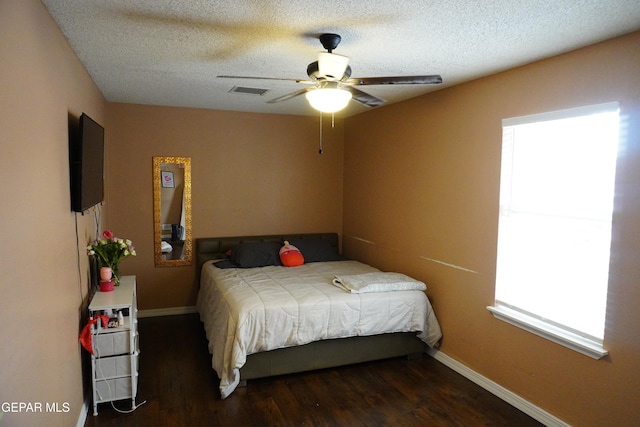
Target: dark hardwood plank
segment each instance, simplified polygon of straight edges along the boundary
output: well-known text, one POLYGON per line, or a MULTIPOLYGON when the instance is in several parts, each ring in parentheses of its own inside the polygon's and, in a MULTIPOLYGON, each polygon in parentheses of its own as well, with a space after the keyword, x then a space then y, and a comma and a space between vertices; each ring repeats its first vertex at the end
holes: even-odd
MULTIPOLYGON (((197 314, 139 319, 141 353, 137 403, 147 401, 132 413, 119 413, 108 403, 99 405, 99 416, 89 415, 85 427, 168 426, 347 426, 542 426, 538 422, 426 355, 417 360, 393 359, 325 370, 250 381, 247 387, 237 389, 230 397, 222 401, 218 389, 219 380, 212 368, 205 335, 197 314)), ((115 406, 125 411, 130 410, 128 401, 115 402, 115 406)))

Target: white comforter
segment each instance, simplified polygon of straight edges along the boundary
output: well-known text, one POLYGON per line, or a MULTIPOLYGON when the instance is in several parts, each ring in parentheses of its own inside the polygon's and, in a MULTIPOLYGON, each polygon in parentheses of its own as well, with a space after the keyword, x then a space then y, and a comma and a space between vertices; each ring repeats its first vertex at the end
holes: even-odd
POLYGON ((442 337, 440 327, 425 293, 417 290, 354 294, 345 292, 331 283, 335 276, 360 274, 379 271, 372 267, 355 261, 337 261, 306 264, 291 268, 274 266, 248 269, 218 269, 209 262, 203 266, 197 307, 206 330, 213 367, 219 376, 221 397, 225 398, 235 390, 240 380, 239 370, 244 364, 249 354, 308 343, 317 340, 371 335, 394 332, 419 331, 418 337, 431 347, 442 337))

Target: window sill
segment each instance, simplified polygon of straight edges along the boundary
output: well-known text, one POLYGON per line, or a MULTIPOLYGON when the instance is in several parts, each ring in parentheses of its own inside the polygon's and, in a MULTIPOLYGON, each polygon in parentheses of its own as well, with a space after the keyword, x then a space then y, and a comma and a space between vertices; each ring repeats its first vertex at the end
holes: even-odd
POLYGON ((601 346, 600 344, 575 334, 565 331, 547 323, 503 306, 488 306, 487 309, 498 319, 506 322, 544 338, 552 341, 597 360, 609 354, 608 351, 601 346))

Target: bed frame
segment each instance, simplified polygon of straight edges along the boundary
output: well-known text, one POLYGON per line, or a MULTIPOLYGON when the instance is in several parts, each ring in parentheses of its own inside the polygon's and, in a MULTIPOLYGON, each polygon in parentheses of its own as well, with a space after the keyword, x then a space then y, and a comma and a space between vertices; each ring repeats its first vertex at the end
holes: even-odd
MULTIPOLYGON (((280 349, 248 355, 244 366, 240 369, 241 385, 246 385, 246 380, 307 371, 404 356, 410 359, 419 358, 428 346, 417 337, 415 333, 407 332, 324 340, 310 343, 305 345, 280 349)), ((199 277, 204 262, 211 260, 224 258, 226 252, 241 243, 256 241, 271 241, 280 242, 293 239, 326 239, 339 253, 339 237, 337 233, 315 233, 311 234, 242 236, 196 239, 196 258, 199 277)))

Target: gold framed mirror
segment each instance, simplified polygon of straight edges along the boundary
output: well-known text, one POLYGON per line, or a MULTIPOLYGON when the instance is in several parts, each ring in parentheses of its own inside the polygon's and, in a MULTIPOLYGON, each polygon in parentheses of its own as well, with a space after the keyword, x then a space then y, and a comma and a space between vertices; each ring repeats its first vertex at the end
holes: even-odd
POLYGON ((153 157, 153 205, 154 237, 154 258, 156 267, 188 266, 192 264, 191 195, 191 159, 187 157, 160 157, 153 157))

